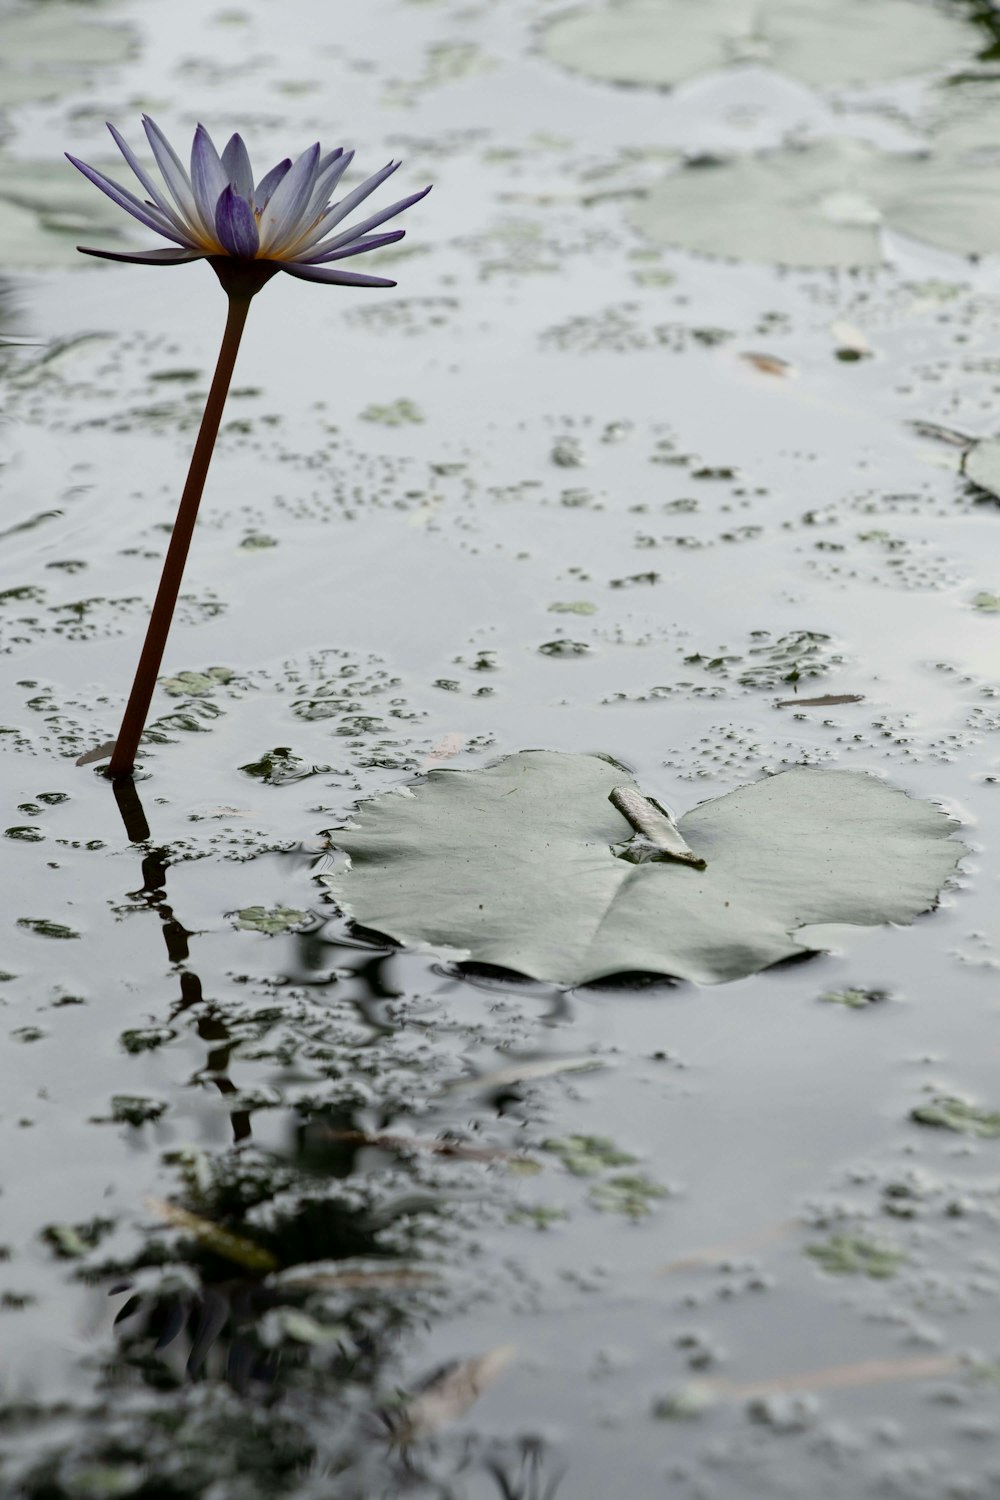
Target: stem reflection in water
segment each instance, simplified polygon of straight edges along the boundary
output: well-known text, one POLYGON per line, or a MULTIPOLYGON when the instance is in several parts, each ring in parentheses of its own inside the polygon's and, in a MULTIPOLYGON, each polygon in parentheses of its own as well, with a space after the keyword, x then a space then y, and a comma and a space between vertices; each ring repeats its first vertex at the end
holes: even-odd
MULTIPOLYGON (((114 793, 129 841, 144 848, 142 863, 143 885, 139 891, 129 893, 132 899, 141 900, 159 915, 167 954, 179 977, 180 997, 169 1017, 171 1023, 189 1009, 204 1003, 201 979, 188 965, 190 931, 183 926, 167 902, 166 877, 170 864, 168 847, 151 847, 151 834, 137 790, 131 778, 122 778, 114 782, 114 793)), ((229 1031, 219 1013, 210 1007, 197 1020, 198 1035, 210 1045, 203 1076, 211 1078, 220 1093, 227 1096, 238 1092, 228 1073, 231 1054, 233 1049, 229 1031)), ((250 1113, 245 1110, 233 1110, 230 1114, 235 1142, 249 1139, 252 1133, 250 1113)))

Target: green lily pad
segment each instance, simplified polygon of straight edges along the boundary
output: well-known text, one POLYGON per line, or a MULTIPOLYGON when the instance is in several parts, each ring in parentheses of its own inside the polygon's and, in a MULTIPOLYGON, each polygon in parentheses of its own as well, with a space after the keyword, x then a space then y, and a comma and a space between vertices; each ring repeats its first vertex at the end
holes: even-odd
POLYGON ((570 986, 627 971, 651 971, 711 984, 745 976, 783 959, 819 950, 852 928, 909 922, 932 906, 966 849, 949 837, 956 825, 939 810, 863 774, 795 768, 701 805, 680 818, 672 841, 656 846, 667 820, 618 765, 602 757, 533 750, 511 756, 485 770, 434 770, 411 794, 388 793, 360 805, 356 825, 335 835, 352 864, 325 878, 358 922, 406 943, 458 950, 459 955, 570 986), (625 791, 625 803, 650 807, 649 834, 608 799, 625 791))
POLYGON ((542 50, 550 60, 591 78, 625 84, 666 88, 701 73, 742 62, 769 66, 819 87, 866 83, 939 68, 950 60, 967 58, 975 46, 975 33, 960 21, 912 0, 795 0, 618 0, 618 4, 580 9, 556 18, 543 33, 542 50))
POLYGON ((632 225, 653 241, 712 255, 802 267, 876 266, 885 261, 881 229, 887 227, 960 255, 987 254, 1000 250, 1000 170, 994 165, 977 165, 953 154, 888 154, 854 141, 841 140, 787 147, 731 159, 703 158, 668 175, 628 212, 632 225))

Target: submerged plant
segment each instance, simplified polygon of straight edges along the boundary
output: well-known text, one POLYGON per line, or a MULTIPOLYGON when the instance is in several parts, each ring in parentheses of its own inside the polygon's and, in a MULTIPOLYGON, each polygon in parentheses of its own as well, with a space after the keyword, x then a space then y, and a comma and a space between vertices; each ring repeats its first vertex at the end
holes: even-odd
POLYGON ((308 281, 355 287, 393 287, 392 280, 340 269, 332 264, 399 240, 406 232, 369 233, 425 196, 429 187, 403 198, 345 230, 334 233, 343 220, 400 166, 393 160, 335 203, 329 201, 355 154, 340 147, 324 154, 316 142, 294 161, 286 157, 255 183, 248 151, 239 134, 233 134, 220 156, 205 126, 198 124, 192 145, 190 175, 161 130, 145 115, 142 123, 163 183, 159 185, 112 124, 107 125, 122 155, 148 196, 143 200, 101 172, 67 153, 69 161, 121 208, 177 247, 127 253, 79 246, 83 254, 147 265, 176 265, 203 259, 213 267, 230 302, 220 353, 179 506, 137 671, 108 770, 113 777, 131 773, 159 670, 204 485, 251 299, 279 270, 308 281))

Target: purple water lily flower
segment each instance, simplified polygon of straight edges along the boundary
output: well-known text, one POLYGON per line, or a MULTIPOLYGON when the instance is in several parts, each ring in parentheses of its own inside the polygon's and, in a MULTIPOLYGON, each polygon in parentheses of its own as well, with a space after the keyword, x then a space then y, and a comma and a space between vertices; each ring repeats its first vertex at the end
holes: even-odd
POLYGON ((234 133, 220 156, 203 124, 197 126, 192 147, 190 175, 155 122, 145 115, 142 122, 162 181, 157 182, 113 125, 108 129, 147 196, 142 198, 67 152, 68 160, 122 209, 172 243, 173 247, 133 253, 78 247, 84 253, 118 261, 171 266, 205 258, 211 265, 228 297, 229 309, 220 351, 172 532, 137 669, 117 739, 81 758, 82 764, 110 753, 108 774, 119 781, 131 775, 159 672, 201 500, 251 300, 280 269, 304 280, 359 287, 394 287, 395 281, 339 269, 331 264, 402 239, 404 230, 370 233, 427 195, 429 186, 398 201, 345 230, 338 227, 401 163, 392 161, 333 204, 330 199, 354 156, 340 148, 324 154, 317 142, 295 159, 283 159, 256 183, 247 149, 240 135, 234 133))
POLYGON ((256 183, 247 149, 239 133, 232 135, 220 156, 205 126, 198 124, 192 146, 190 175, 155 121, 144 115, 143 126, 163 183, 158 184, 113 124, 107 128, 148 197, 142 199, 101 172, 67 153, 68 160, 119 207, 178 247, 130 253, 78 247, 84 253, 112 260, 171 266, 201 259, 227 258, 241 262, 261 262, 305 280, 362 287, 393 287, 392 280, 332 268, 330 264, 400 240, 406 232, 398 229, 381 234, 369 233, 425 197, 429 186, 398 201, 349 228, 332 234, 347 216, 400 166, 393 160, 332 205, 330 199, 355 154, 340 147, 324 154, 316 142, 293 161, 285 157, 256 183))

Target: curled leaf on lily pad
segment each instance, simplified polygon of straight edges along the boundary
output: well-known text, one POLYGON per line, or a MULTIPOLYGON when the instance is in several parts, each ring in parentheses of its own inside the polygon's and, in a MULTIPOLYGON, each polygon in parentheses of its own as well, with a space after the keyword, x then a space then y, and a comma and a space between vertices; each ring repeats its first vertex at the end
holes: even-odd
POLYGON ((703 158, 669 174, 629 211, 631 225, 653 241, 710 255, 808 268, 878 266, 887 260, 883 229, 893 230, 960 255, 980 255, 1000 252, 1000 168, 948 153, 884 153, 855 141, 836 140, 771 150, 734 158, 703 158))
POLYGON ((870 83, 939 68, 951 60, 966 60, 975 46, 976 34, 959 19, 915 0, 740 0, 618 0, 610 5, 582 7, 556 17, 543 32, 542 50, 551 61, 595 79, 642 86, 670 87, 698 74, 741 63, 754 63, 774 68, 817 87, 870 83))
POLYGON ((888 923, 907 924, 931 908, 966 850, 950 836, 957 825, 941 811, 865 774, 796 767, 702 804, 680 818, 671 838, 658 839, 657 820, 619 811, 639 800, 664 817, 622 768, 604 757, 533 750, 513 755, 484 770, 434 770, 408 794, 388 793, 359 805, 355 826, 337 832, 336 842, 350 857, 350 866, 326 877, 334 893, 357 921, 403 943, 424 945, 568 986, 638 970, 711 984, 744 977, 779 961, 820 950, 855 929, 888 923))

